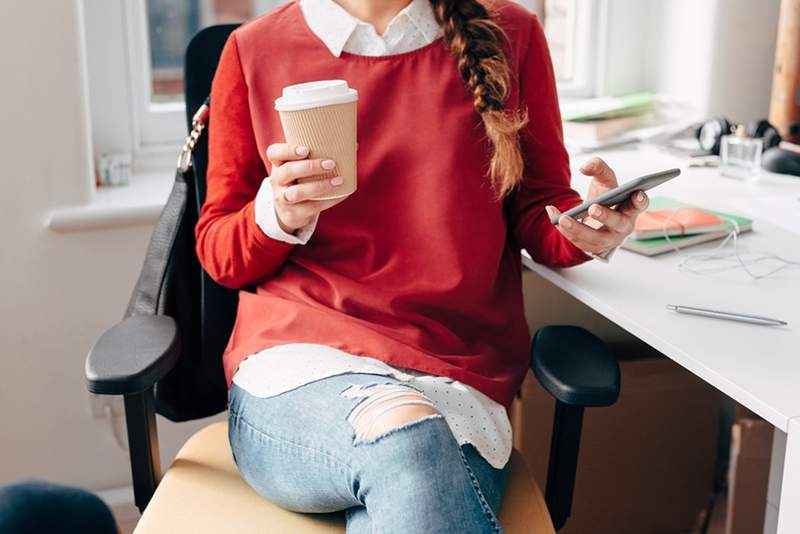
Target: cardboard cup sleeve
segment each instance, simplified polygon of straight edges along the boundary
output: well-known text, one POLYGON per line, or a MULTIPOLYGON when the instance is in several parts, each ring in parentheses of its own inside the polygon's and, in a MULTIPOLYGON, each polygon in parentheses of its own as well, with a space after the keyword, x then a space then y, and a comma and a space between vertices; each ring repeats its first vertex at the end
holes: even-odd
POLYGON ((345 182, 336 188, 336 195, 312 198, 315 200, 323 200, 343 197, 353 193, 357 187, 356 159, 357 155, 356 143, 357 135, 357 101, 299 110, 279 112, 281 122, 287 143, 307 146, 310 150, 309 158, 333 159, 337 166, 331 171, 318 175, 298 179, 298 183, 342 176, 345 182))

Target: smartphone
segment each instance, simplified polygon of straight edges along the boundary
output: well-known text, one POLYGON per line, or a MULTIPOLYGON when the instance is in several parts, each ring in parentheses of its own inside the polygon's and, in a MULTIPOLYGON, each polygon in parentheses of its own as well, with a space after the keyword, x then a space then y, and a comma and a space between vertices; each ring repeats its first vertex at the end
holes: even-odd
MULTIPOLYGON (((625 201, 634 193, 638 191, 645 191, 653 188, 682 174, 679 168, 676 168, 642 176, 624 183, 616 188, 590 200, 588 200, 562 214, 577 219, 586 215, 590 206, 594 204, 598 204, 609 208, 618 205, 625 201)), ((551 218, 552 224, 557 225, 560 215, 551 218)))

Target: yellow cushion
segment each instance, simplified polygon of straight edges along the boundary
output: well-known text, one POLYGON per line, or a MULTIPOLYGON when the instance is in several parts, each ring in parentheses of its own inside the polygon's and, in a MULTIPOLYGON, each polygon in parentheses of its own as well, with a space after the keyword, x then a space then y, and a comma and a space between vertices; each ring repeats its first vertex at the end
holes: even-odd
MULTIPOLYGON (((195 534, 244 533, 255 532, 312 534, 343 533, 345 529, 344 514, 302 514, 283 510, 260 496, 248 486, 240 476, 232 458, 227 435, 227 423, 214 423, 198 432, 188 440, 165 475, 135 530, 136 534, 190 533, 195 534)), ((522 456, 515 450, 511 458, 510 475, 500 515, 501 523, 507 533, 555 534, 541 492, 532 479, 522 456)))

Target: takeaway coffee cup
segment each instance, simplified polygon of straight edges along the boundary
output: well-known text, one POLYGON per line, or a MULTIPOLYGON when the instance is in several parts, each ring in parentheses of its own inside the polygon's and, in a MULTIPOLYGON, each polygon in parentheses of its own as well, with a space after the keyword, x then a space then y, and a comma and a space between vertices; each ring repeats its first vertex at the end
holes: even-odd
POLYGON ((357 107, 358 93, 343 80, 322 80, 284 87, 282 96, 275 100, 275 108, 278 112, 287 143, 307 146, 310 150, 309 158, 333 159, 337 163, 334 169, 323 174, 301 178, 297 182, 303 182, 342 176, 345 182, 336 188, 335 196, 314 197, 316 201, 343 197, 353 193, 357 188, 356 161, 357 107))

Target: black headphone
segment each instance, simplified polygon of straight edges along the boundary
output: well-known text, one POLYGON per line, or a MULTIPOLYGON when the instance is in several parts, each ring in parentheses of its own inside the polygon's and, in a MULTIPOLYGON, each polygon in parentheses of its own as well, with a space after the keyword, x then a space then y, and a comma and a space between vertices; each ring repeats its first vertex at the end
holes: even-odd
MULTIPOLYGON (((695 133, 702 149, 714 155, 719 155, 722 136, 735 133, 736 125, 723 117, 713 117, 702 124, 695 133)), ((746 126, 747 136, 755 138, 763 138, 763 151, 779 145, 782 139, 777 129, 765 119, 759 119, 748 122, 746 126)))

